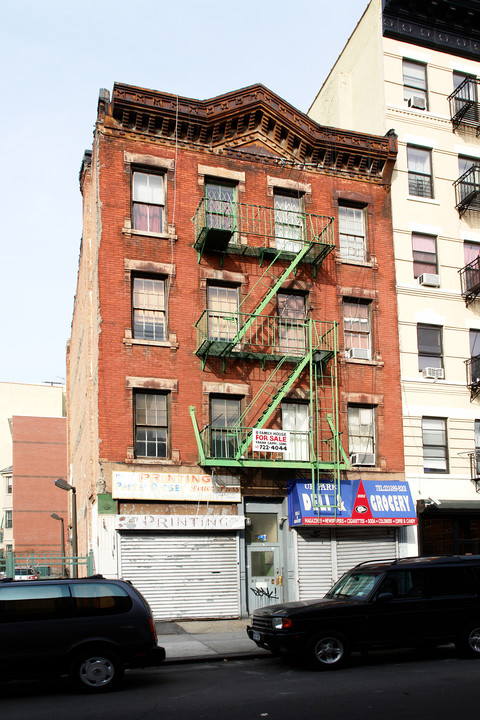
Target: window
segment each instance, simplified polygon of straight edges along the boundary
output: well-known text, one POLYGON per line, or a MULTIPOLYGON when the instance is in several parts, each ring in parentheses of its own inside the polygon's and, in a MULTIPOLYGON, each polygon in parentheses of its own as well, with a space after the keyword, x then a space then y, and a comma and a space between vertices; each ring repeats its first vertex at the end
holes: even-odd
POLYGON ((432 174, 431 151, 427 149, 411 146, 407 146, 407 153, 408 176, 409 188, 409 195, 427 198, 433 198, 433 185, 432 174))
POLYGON ((418 324, 417 329, 418 352, 419 358, 419 372, 428 367, 437 368, 443 368, 442 335, 442 328, 438 326, 418 324))
POLYGON ((134 229, 147 232, 158 233, 163 233, 164 195, 163 176, 141 172, 133 172, 133 225, 134 229))
POLYGON ((456 71, 453 74, 453 80, 454 90, 457 90, 462 83, 466 83, 455 95, 454 110, 455 114, 460 113, 468 120, 478 120, 477 93, 477 89, 476 76, 456 71), (465 110, 465 105, 469 108, 465 110), (469 82, 464 82, 468 80, 469 82))
POLYGON ((447 432, 445 419, 440 418, 423 417, 422 422, 424 473, 448 473, 447 432))
POLYGON ((467 171, 471 169, 476 165, 480 164, 480 159, 472 157, 464 156, 459 155, 458 159, 459 173, 459 177, 463 176, 467 171))
POLYGON ((285 194, 281 194, 276 192, 274 196, 274 208, 275 230, 276 245, 277 249, 285 250, 291 252, 298 252, 301 248, 301 242, 304 236, 303 197, 297 197, 285 194))
POLYGON ((5 510, 5 514, 4 518, 5 520, 5 524, 4 522, 5 529, 11 529, 13 526, 13 511, 11 510, 5 510))
POLYGON ((348 446, 350 455, 359 453, 364 462, 358 464, 374 464, 375 452, 375 414, 373 406, 360 406, 352 405, 348 407, 348 446), (370 456, 371 462, 365 462, 366 456, 370 456))
POLYGON ((403 70, 404 100, 409 106, 424 110, 427 109, 427 90, 426 65, 416 62, 408 60, 403 60, 403 70))
POLYGON ((480 244, 464 241, 464 259, 465 265, 469 264, 478 258, 480 254, 480 244))
POLYGON ((211 180, 205 182, 206 214, 207 227, 219 230, 234 232, 236 223, 235 186, 211 180))
POLYGON ((6 494, 12 494, 13 486, 13 479, 12 475, 7 475, 5 479, 6 479, 6 494))
POLYGON ((122 587, 99 582, 89 582, 85 583, 72 584, 70 588, 72 595, 74 605, 75 615, 83 617, 120 614, 128 612, 132 607, 132 599, 122 587))
POLYGON ((415 279, 425 273, 437 274, 437 268, 436 237, 434 236, 416 233, 412 233, 413 265, 415 279))
POLYGON ((223 341, 229 341, 235 338, 238 330, 238 319, 239 291, 237 287, 233 287, 214 285, 208 285, 207 290, 208 322, 208 337, 210 340, 223 341))
POLYGON ((135 397, 135 449, 136 457, 155 458, 167 458, 168 454, 168 395, 152 392, 148 393, 136 392, 135 397))
POLYGON ((210 409, 211 427, 211 456, 217 458, 234 458, 241 439, 241 430, 237 425, 240 419, 241 405, 241 401, 239 398, 221 397, 212 397, 210 409))
POLYGON ((306 404, 290 402, 286 402, 281 405, 282 411, 282 429, 290 432, 290 439, 289 450, 284 455, 284 460, 290 460, 307 461, 310 459, 309 436, 309 406, 306 404))
POLYGON ((477 384, 480 380, 480 330, 469 330, 470 354, 471 359, 470 363, 471 377, 472 383, 477 384))
POLYGON ((278 321, 278 340, 279 350, 286 355, 300 355, 306 353, 306 327, 305 323, 306 315, 306 299, 304 295, 278 293, 277 298, 279 320, 278 321))
POLYGON ((133 282, 133 334, 134 338, 155 341, 165 341, 167 332, 166 313, 166 281, 162 279, 157 279, 149 277, 134 277, 133 282))
POLYGON ((371 326, 370 315, 371 303, 360 300, 352 299, 347 299, 343 303, 344 343, 345 351, 354 350, 348 355, 362 359, 371 359, 371 326))
POLYGON ((342 259, 361 262, 365 262, 366 258, 365 214, 364 209, 341 205, 339 207, 339 233, 340 255, 342 259))

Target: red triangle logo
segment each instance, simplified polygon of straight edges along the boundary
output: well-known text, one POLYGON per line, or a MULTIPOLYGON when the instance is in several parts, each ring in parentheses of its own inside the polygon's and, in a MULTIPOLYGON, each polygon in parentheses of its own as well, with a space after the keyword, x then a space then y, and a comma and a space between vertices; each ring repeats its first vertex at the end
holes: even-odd
POLYGON ((352 511, 352 518, 357 519, 373 519, 370 507, 367 496, 364 489, 363 482, 360 480, 355 500, 352 511))

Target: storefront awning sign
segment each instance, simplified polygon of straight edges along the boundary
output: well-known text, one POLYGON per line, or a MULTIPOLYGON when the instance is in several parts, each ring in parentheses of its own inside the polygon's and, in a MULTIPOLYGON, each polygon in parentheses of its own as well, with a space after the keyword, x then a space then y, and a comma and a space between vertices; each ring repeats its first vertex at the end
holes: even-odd
POLYGON ((133 472, 114 471, 112 475, 112 497, 116 499, 183 501, 228 502, 240 502, 241 498, 240 488, 239 484, 231 484, 222 476, 218 480, 209 475, 197 474, 133 472))
POLYGON ((408 482, 363 481, 359 479, 351 481, 342 481, 340 485, 340 503, 336 503, 334 483, 325 481, 316 483, 318 507, 314 507, 312 488, 312 483, 301 480, 290 481, 288 493, 289 523, 291 527, 322 525, 413 525, 417 523, 416 512, 408 482))

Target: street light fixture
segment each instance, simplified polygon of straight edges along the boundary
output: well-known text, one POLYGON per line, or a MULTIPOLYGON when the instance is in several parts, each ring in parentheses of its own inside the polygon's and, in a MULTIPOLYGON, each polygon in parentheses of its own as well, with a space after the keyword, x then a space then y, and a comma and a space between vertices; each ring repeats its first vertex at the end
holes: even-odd
POLYGON ((62 575, 65 576, 65 547, 64 524, 64 519, 56 513, 50 513, 50 517, 61 522, 61 542, 62 564, 62 575))
POLYGON ((53 482, 58 487, 63 490, 72 492, 72 550, 72 577, 76 578, 78 576, 77 559, 77 522, 76 499, 76 491, 75 487, 62 478, 59 478, 53 482))

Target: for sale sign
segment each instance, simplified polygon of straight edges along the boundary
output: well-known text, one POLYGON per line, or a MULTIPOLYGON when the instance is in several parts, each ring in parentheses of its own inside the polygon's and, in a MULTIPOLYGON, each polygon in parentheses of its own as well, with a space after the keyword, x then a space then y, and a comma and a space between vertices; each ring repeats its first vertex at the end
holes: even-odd
POLYGON ((277 452, 284 453, 288 452, 289 446, 289 432, 281 430, 259 429, 253 429, 253 450, 258 452, 279 453, 277 452))

